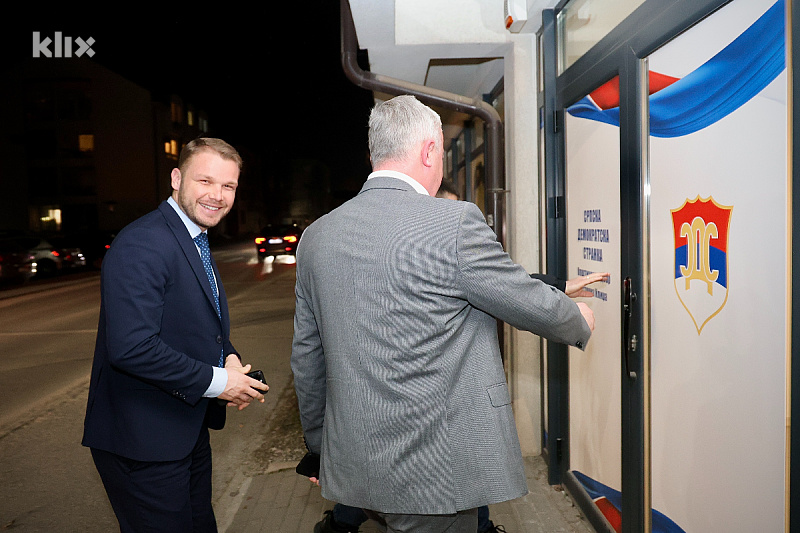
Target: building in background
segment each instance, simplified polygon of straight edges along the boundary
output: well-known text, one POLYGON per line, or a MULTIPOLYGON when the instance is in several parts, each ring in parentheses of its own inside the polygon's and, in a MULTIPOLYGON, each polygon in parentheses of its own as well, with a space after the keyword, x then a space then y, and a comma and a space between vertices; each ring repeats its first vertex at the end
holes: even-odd
MULTIPOLYGON (((154 208, 171 193, 170 172, 176 165, 181 148, 196 136, 213 135, 207 114, 176 95, 158 96, 93 61, 82 58, 30 59, 5 74, 0 83, 0 121, 4 126, 0 134, 0 174, 5 190, 0 211, 0 230, 15 233, 58 233, 88 239, 101 235, 112 235, 131 222, 154 208)), ((258 211, 261 207, 260 165, 256 154, 245 152, 246 169, 234 209, 215 233, 231 237, 258 229, 258 211)))

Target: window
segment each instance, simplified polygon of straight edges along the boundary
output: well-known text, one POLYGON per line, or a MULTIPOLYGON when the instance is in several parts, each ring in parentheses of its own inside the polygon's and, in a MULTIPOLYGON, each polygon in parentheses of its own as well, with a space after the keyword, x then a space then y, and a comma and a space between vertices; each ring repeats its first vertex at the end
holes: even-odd
POLYGON ((31 130, 25 133, 25 144, 28 155, 34 158, 41 159, 48 159, 56 157, 58 143, 55 131, 48 129, 42 129, 38 130, 31 130))
POLYGON ((558 68, 558 74, 562 73, 601 40, 642 4, 645 0, 572 0, 566 4, 558 14, 557 24, 559 37, 558 68))
POLYGON ((32 87, 26 95, 25 106, 25 115, 28 120, 37 121, 49 121, 55 119, 55 99, 52 95, 52 92, 44 89, 34 89, 32 87))
POLYGON ((179 102, 173 101, 171 104, 170 109, 171 115, 171 119, 173 123, 183 123, 183 106, 179 102))
POLYGON ((94 196, 97 192, 94 167, 90 167, 70 166, 61 170, 61 180, 62 194, 69 196, 94 196))
POLYGON ((28 208, 31 216, 32 229, 36 231, 60 231, 62 222, 61 218, 62 214, 61 209, 56 206, 36 206, 28 208))
POLYGON ((83 135, 79 135, 79 150, 82 152, 94 152, 94 134, 85 134, 83 135))
POLYGON ((165 154, 170 158, 177 158, 178 154, 177 142, 174 138, 170 140, 166 140, 164 144, 165 154))

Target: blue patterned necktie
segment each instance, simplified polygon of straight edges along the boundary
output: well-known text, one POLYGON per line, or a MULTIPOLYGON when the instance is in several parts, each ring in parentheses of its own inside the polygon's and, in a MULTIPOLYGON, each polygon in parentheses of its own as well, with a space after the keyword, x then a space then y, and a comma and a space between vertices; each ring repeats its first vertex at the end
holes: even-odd
MULTIPOLYGON (((219 296, 211 262, 211 257, 208 237, 206 233, 202 232, 193 239, 200 251, 200 256, 212 290, 216 307, 218 318, 221 318, 220 306, 219 301, 219 296)), ((224 368, 224 348, 220 355, 219 366, 224 368)))

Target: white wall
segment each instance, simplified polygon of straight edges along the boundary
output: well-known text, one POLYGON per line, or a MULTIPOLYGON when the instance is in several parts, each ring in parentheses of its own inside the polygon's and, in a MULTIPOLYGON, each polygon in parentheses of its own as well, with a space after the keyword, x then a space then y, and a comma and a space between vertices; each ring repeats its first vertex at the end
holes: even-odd
MULTIPOLYGON (((507 34, 513 45, 505 63, 505 99, 506 187, 509 191, 506 197, 507 248, 514 261, 525 267, 529 273, 540 271, 538 148, 536 41, 535 34, 507 34)), ((541 453, 541 415, 540 341, 537 336, 506 326, 507 371, 523 455, 537 455, 541 453)))

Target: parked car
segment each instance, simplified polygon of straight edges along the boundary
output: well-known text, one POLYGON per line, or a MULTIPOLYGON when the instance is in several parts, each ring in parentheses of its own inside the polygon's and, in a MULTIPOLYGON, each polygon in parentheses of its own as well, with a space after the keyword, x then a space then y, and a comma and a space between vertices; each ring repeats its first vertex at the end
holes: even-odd
POLYGON ((33 235, 4 236, 4 240, 15 243, 17 247, 33 255, 34 261, 34 272, 37 277, 45 277, 57 274, 61 269, 63 265, 63 261, 62 252, 47 240, 41 237, 33 235))
POLYGON ((15 240, 7 239, 0 239, 0 280, 3 282, 23 282, 28 280, 33 277, 36 271, 34 256, 22 248, 15 240))
POLYGON ((302 231, 297 225, 269 225, 264 227, 255 239, 256 250, 260 261, 270 257, 274 257, 280 255, 295 255, 296 250, 302 231))
POLYGON ((62 261, 62 269, 79 269, 87 266, 87 261, 82 249, 77 242, 64 237, 53 237, 46 240, 60 253, 62 261))
POLYGON ((96 230, 97 231, 85 231, 66 235, 64 239, 66 243, 71 243, 73 247, 79 248, 87 267, 99 269, 106 253, 110 247, 116 233, 112 232, 96 230))

